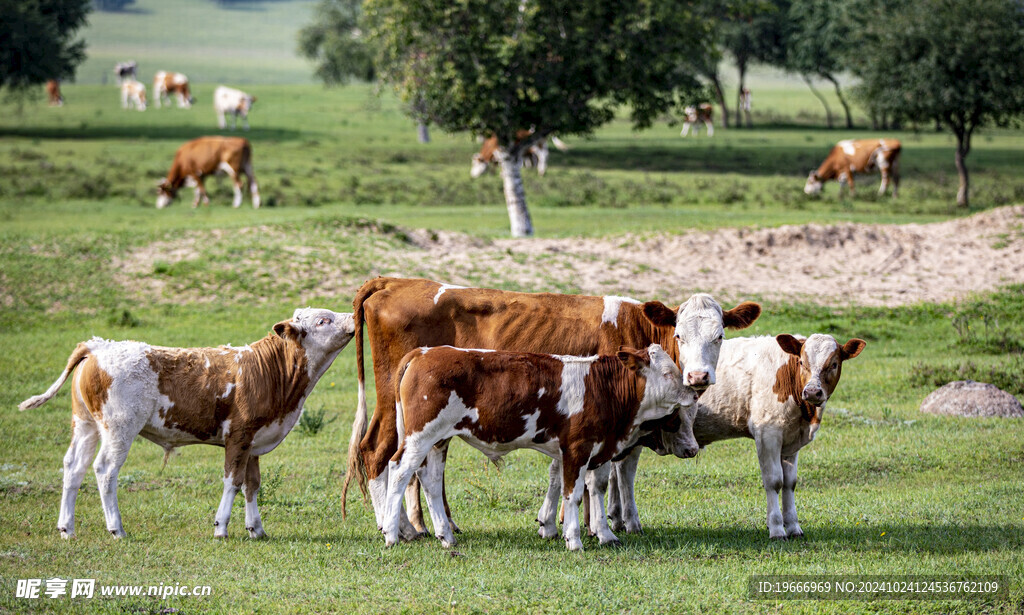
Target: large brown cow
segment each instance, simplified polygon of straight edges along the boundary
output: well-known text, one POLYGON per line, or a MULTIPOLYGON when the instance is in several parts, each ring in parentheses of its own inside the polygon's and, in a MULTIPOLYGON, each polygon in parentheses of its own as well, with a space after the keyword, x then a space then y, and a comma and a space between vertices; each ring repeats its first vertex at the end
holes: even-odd
MULTIPOLYGON (((443 501, 444 455, 434 446, 458 436, 495 462, 512 450, 529 448, 540 451, 562 464, 562 495, 568 514, 564 526, 565 543, 570 550, 582 550, 577 513, 586 479, 593 494, 591 512, 598 522, 595 526, 601 544, 619 544, 605 521, 603 496, 612 457, 635 441, 643 423, 681 413, 688 446, 694 456, 698 448, 691 429, 698 394, 683 384, 683 375, 673 359, 656 343, 641 351, 621 347, 616 356, 585 357, 486 350, 465 350, 446 346, 411 351, 402 359, 396 379, 397 413, 403 442, 389 464, 384 533, 388 546, 398 543, 402 496, 413 474, 427 461, 420 474, 436 534, 446 548, 456 543, 443 501)), ((552 538, 557 535, 553 506, 545 506, 539 515, 541 537, 552 538)))
POLYGON ((232 179, 234 192, 233 207, 240 207, 243 198, 241 176, 245 174, 254 209, 259 208, 261 200, 252 165, 252 149, 248 140, 240 137, 201 137, 185 143, 178 150, 168 174, 158 185, 157 209, 165 207, 173 201, 181 187, 188 183, 196 186, 193 207, 198 206, 201 200, 206 205, 210 201, 205 189, 204 180, 206 176, 222 173, 227 175, 232 179))
MULTIPOLYGON (((368 486, 380 527, 388 479, 388 461, 398 448, 395 418, 394 374, 404 354, 419 347, 449 345, 460 347, 584 356, 615 353, 620 346, 643 348, 658 342, 682 368, 688 386, 701 390, 715 382, 715 370, 724 328, 743 329, 759 317, 760 305, 747 301, 726 312, 707 294, 697 294, 674 310, 657 301, 644 303, 628 298, 529 293, 459 287, 422 279, 379 278, 366 282, 355 294, 354 309, 359 400, 349 447, 348 468, 342 502, 354 476, 365 494, 368 486), (368 329, 377 395, 377 409, 367 424, 362 331, 364 321, 368 329)), ((407 498, 416 527, 403 522, 402 537, 412 538, 424 529, 418 496, 407 498)))
POLYGON ((895 139, 863 139, 861 140, 843 140, 836 144, 820 167, 809 174, 804 190, 805 194, 812 195, 820 193, 825 181, 838 180, 840 184, 840 194, 844 186, 848 185, 850 194, 854 194, 854 174, 872 172, 877 167, 882 175, 878 195, 885 195, 891 176, 893 187, 893 197, 897 196, 899 181, 899 157, 901 150, 901 143, 895 139))
POLYGON ((72 441, 64 460, 64 480, 58 528, 65 539, 74 536, 75 499, 99 441, 94 467, 108 531, 117 539, 125 536, 117 501, 117 476, 137 435, 162 446, 168 454, 176 447, 192 444, 212 444, 225 448, 223 495, 214 523, 214 537, 226 538, 232 504, 239 489, 245 496, 245 519, 250 538, 265 536, 255 498, 260 484, 259 458, 280 444, 298 420, 305 400, 336 357, 353 337, 352 316, 322 309, 296 309, 291 319, 274 324, 274 333, 244 347, 171 348, 130 341, 110 341, 97 338, 78 344, 61 375, 46 392, 20 403, 19 410, 39 407, 55 396, 72 371, 72 441))

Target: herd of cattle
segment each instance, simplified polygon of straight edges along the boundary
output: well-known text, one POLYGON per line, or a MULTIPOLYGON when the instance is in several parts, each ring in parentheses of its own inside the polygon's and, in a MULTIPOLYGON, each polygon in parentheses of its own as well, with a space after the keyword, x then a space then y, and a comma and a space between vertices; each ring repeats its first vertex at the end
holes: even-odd
POLYGON ((212 444, 225 448, 223 495, 214 520, 214 536, 225 539, 233 501, 239 489, 245 497, 245 522, 250 538, 265 536, 256 500, 260 484, 259 459, 281 443, 300 417, 306 399, 342 349, 355 337, 358 397, 342 503, 353 478, 370 500, 387 545, 419 537, 425 530, 418 489, 422 484, 435 535, 448 547, 456 543, 456 532, 444 485, 448 444, 456 435, 494 461, 513 450, 531 448, 552 457, 547 492, 537 517, 541 538, 557 537, 556 514, 561 503, 565 544, 570 551, 582 549, 579 513, 601 544, 619 544, 613 531, 640 532, 641 526, 633 491, 639 456, 644 448, 688 459, 709 443, 732 438, 753 438, 766 495, 769 536, 780 540, 801 535, 794 498, 799 450, 814 439, 828 401, 838 385, 843 363, 859 355, 866 343, 856 338, 841 344, 829 335, 724 338, 724 329, 746 329, 761 315, 760 305, 746 301, 726 311, 708 294, 696 294, 677 307, 614 296, 599 297, 467 288, 421 279, 375 278, 356 291, 352 314, 305 307, 273 327, 273 333, 244 347, 172 348, 94 338, 75 347, 61 376, 43 393, 20 403, 20 410, 38 407, 54 397, 72 372, 72 442, 66 454, 58 529, 65 539, 74 536, 74 502, 92 457, 108 532, 117 537, 125 536, 117 501, 117 476, 137 435, 170 451, 185 444, 212 444), (376 411, 368 418, 364 362, 364 327, 371 347, 377 398, 376 411))

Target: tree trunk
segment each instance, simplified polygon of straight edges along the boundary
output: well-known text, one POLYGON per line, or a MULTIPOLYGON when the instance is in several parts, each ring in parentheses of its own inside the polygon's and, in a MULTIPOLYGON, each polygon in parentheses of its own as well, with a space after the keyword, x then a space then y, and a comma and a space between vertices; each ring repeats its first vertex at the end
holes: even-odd
MULTIPOLYGON (((745 77, 747 65, 745 60, 737 60, 737 67, 739 74, 739 80, 737 96, 736 111, 736 127, 742 126, 742 94, 745 88, 745 77)), ((746 115, 746 124, 747 128, 753 127, 749 111, 746 115)))
POLYGON ((831 75, 824 76, 834 85, 834 88, 838 98, 844 110, 846 119, 846 128, 850 130, 854 128, 850 107, 842 93, 841 88, 837 80, 831 75))
POLYGON ((521 153, 517 151, 514 155, 507 152, 500 147, 495 153, 500 165, 505 197, 510 221, 510 228, 512 237, 530 237, 534 233, 531 218, 527 207, 524 187, 521 174, 522 162, 521 153))
POLYGON ((418 141, 425 144, 430 142, 429 126, 426 123, 420 122, 417 127, 418 137, 418 141))
POLYGON ((957 206, 969 209, 969 199, 968 195, 969 185, 969 178, 965 160, 970 150, 970 132, 954 126, 954 132, 956 136, 957 142, 955 157, 955 162, 959 178, 959 186, 957 194, 957 206))
POLYGON ((824 107, 826 113, 827 127, 831 130, 833 127, 833 122, 831 110, 826 100, 823 96, 813 85, 810 79, 806 74, 801 76, 813 94, 817 97, 824 107))
POLYGON ((724 128, 729 129, 729 118, 730 116, 721 82, 717 70, 707 76, 712 83, 716 95, 718 104, 722 110, 722 124, 724 128))

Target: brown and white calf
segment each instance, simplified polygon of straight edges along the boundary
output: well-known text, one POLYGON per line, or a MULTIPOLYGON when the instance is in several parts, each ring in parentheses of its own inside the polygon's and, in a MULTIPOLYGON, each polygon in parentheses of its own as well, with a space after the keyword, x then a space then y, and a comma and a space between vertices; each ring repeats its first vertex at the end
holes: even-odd
MULTIPOLYGON (((660 344, 681 367, 688 386, 702 390, 715 382, 715 368, 725 328, 743 329, 760 316, 760 305, 746 301, 725 312, 711 296, 699 293, 674 309, 656 301, 644 303, 628 298, 514 292, 456 286, 428 280, 380 277, 367 282, 355 293, 354 308, 358 386, 358 402, 349 448, 347 476, 343 490, 343 508, 350 481, 355 477, 365 495, 368 488, 379 527, 383 521, 382 513, 388 482, 388 462, 398 448, 394 408, 396 403, 394 376, 405 354, 420 347, 449 345, 457 347, 584 356, 615 353, 621 346, 644 349, 653 343, 660 344), (362 332, 365 321, 372 355, 377 399, 376 410, 368 422, 362 332)), ((413 538, 424 529, 418 491, 413 484, 407 498, 411 523, 402 520, 402 538, 413 538)), ((687 449, 682 442, 673 442, 673 452, 684 457, 687 449)))
POLYGON ((214 523, 214 537, 226 538, 232 503, 240 488, 245 496, 245 525, 252 539, 265 536, 255 498, 260 485, 259 458, 279 445, 299 419, 304 402, 326 370, 353 336, 352 314, 339 314, 326 309, 297 309, 291 319, 274 324, 274 333, 245 347, 189 348, 167 348, 131 341, 109 341, 98 338, 77 345, 60 377, 46 392, 20 403, 19 410, 39 407, 54 396, 73 370, 72 393, 72 441, 64 460, 63 492, 58 527, 64 539, 74 536, 74 503, 89 463, 99 442, 99 451, 93 464, 108 530, 116 539, 125 536, 117 499, 117 476, 137 435, 162 446, 168 454, 176 447, 191 444, 209 444, 225 447, 224 490, 214 523))
MULTIPOLYGON (((692 431, 701 447, 724 439, 743 438, 754 439, 767 501, 767 520, 770 538, 784 539, 804 535, 797 521, 794 492, 797 479, 797 458, 799 450, 813 440, 822 420, 826 405, 838 385, 844 361, 857 357, 867 344, 861 339, 852 339, 840 346, 831 335, 815 334, 806 339, 785 335, 729 339, 722 345, 716 384, 701 395, 692 431)), ((632 489, 632 479, 636 471, 636 457, 628 457, 614 467, 609 486, 609 514, 614 529, 623 526, 640 531, 632 489)))
POLYGON ((201 137, 186 143, 179 148, 167 176, 158 185, 159 192, 156 203, 156 208, 163 208, 172 202, 180 188, 187 183, 195 186, 195 196, 192 207, 197 207, 201 199, 204 204, 209 204, 209 198, 205 190, 204 177, 220 173, 228 175, 232 179, 234 192, 233 207, 238 208, 243 201, 241 175, 245 174, 254 209, 259 207, 261 202, 252 164, 252 147, 247 139, 236 137, 201 137))
POLYGON ((214 108, 218 118, 218 125, 220 129, 226 128, 225 114, 232 114, 232 131, 237 127, 238 116, 242 117, 244 130, 249 130, 249 124, 247 118, 248 114, 257 98, 239 90, 219 85, 214 92, 214 108))
POLYGON ((897 196, 899 181, 899 157, 901 150, 901 142, 895 139, 864 139, 860 140, 843 140, 835 145, 819 168, 809 174, 804 190, 807 195, 815 195, 821 192, 824 182, 831 180, 839 180, 841 193, 844 186, 848 185, 850 194, 854 194, 854 174, 872 172, 876 167, 880 171, 881 179, 878 195, 884 195, 891 179, 893 186, 893 197, 897 196))
POLYGON ((137 73, 137 62, 133 61, 116 63, 113 70, 118 79, 118 83, 121 84, 126 80, 131 79, 136 79, 137 73))
POLYGON ((173 72, 157 71, 154 78, 154 106, 159 109, 164 101, 169 105, 171 100, 171 94, 175 97, 179 108, 191 108, 194 101, 190 91, 190 85, 187 76, 181 73, 173 72))
POLYGON ((133 79, 125 79, 121 85, 121 101, 123 110, 133 107, 139 111, 145 111, 147 106, 146 101, 146 89, 145 85, 133 79))
POLYGON ((63 106, 64 102, 64 99, 61 93, 59 81, 55 79, 49 79, 45 86, 50 106, 63 106))
MULTIPOLYGON (((524 166, 536 168, 539 176, 544 176, 546 172, 547 162, 549 156, 548 141, 561 151, 567 151, 568 147, 561 140, 554 136, 548 136, 539 140, 526 149, 523 155, 524 166)), ((499 145, 497 136, 492 136, 484 141, 479 152, 473 155, 471 169, 471 177, 476 178, 485 174, 494 166, 498 164, 497 154, 499 145)), ((533 130, 523 130, 516 133, 517 142, 528 138, 533 134, 533 130)))
POLYGON ((695 136, 699 130, 695 125, 699 122, 704 124, 706 128, 708 137, 712 137, 714 133, 713 122, 713 106, 709 103, 704 102, 694 106, 688 106, 683 110, 686 118, 679 136, 686 137, 689 133, 691 126, 693 126, 695 136))
MULTIPOLYGON (((634 443, 641 423, 660 419, 682 408, 689 445, 696 451, 696 444, 689 430, 698 393, 684 384, 684 376, 672 358, 656 343, 641 351, 622 347, 615 356, 580 357, 438 347, 415 350, 404 356, 395 378, 397 429, 403 435, 400 447, 390 461, 383 531, 388 546, 399 542, 403 495, 414 473, 419 472, 437 538, 448 548, 456 542, 443 500, 444 454, 434 446, 458 436, 495 462, 509 452, 528 447, 562 462, 562 497, 568 512, 562 529, 568 550, 582 549, 577 512, 585 483, 597 497, 591 498, 593 516, 599 520, 596 530, 601 544, 619 543, 604 520, 603 492, 609 470, 608 462, 624 447, 634 443)), ((556 537, 555 507, 544 506, 539 515, 541 537, 556 537)))

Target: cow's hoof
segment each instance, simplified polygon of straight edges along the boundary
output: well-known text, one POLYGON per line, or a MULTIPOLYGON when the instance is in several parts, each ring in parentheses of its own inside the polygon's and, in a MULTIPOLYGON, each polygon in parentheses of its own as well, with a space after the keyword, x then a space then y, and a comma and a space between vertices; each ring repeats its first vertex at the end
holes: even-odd
POLYGON ((58 528, 60 532, 61 537, 66 540, 74 537, 74 531, 68 531, 68 528, 58 528))
POLYGON ((450 519, 449 518, 449 522, 451 526, 452 530, 455 534, 461 534, 462 530, 450 519))
POLYGON ((251 539, 262 539, 268 537, 262 527, 255 528, 251 527, 246 527, 247 530, 251 539))
POLYGON ((583 551, 583 546, 582 541, 578 538, 568 539, 565 540, 566 544, 566 548, 570 551, 583 551))
POLYGON ((556 527, 548 527, 541 525, 538 530, 538 533, 541 538, 548 540, 557 538, 558 534, 558 531, 556 527))
POLYGON ((787 536, 783 534, 784 535, 770 536, 771 541, 772 540, 781 541, 787 541, 788 537, 787 536))
POLYGON ((457 544, 457 540, 453 536, 450 540, 446 539, 442 534, 436 537, 441 541, 442 545, 445 549, 451 549, 457 544))
POLYGON ((631 526, 627 525, 624 531, 627 534, 632 534, 641 535, 644 533, 642 527, 638 525, 636 526, 631 526))
POLYGON ((799 529, 795 531, 787 534, 788 538, 804 538, 805 536, 804 532, 799 529))
POLYGON ((614 538, 607 541, 601 542, 600 543, 601 546, 606 547, 619 548, 623 546, 622 542, 618 538, 614 538))
POLYGON ((123 529, 111 529, 107 531, 109 531, 112 536, 116 539, 120 539, 125 538, 126 534, 123 529))

